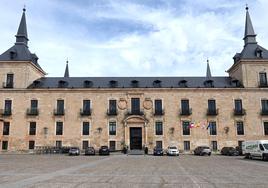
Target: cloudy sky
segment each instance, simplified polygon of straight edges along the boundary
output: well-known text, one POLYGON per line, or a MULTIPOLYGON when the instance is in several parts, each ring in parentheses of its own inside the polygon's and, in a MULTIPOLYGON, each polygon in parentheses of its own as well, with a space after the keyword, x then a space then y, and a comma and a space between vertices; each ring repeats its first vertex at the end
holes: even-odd
POLYGON ((49 76, 63 76, 64 72, 66 59, 69 58, 70 76, 204 76, 206 69, 206 60, 209 58, 213 76, 226 76, 225 72, 233 63, 232 58, 236 52, 240 52, 243 46, 243 40, 245 16, 245 3, 249 4, 251 17, 259 44, 268 48, 268 24, 266 19, 268 15, 268 0, 158 0, 40 0, 0 0, 0 23, 1 27, 0 46, 0 54, 13 45, 21 16, 23 5, 26 4, 26 15, 28 28, 29 46, 32 53, 36 53, 39 58, 39 63, 49 76))

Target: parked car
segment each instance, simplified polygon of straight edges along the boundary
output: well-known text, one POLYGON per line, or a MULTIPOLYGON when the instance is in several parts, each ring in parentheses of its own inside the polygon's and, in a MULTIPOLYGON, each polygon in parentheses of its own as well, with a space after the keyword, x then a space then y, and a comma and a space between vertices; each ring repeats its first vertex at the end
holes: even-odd
POLYGON ((99 150, 99 155, 110 155, 110 151, 108 147, 109 146, 101 146, 99 150))
POLYGON ((221 150, 221 154, 223 155, 234 156, 238 156, 239 155, 239 151, 237 150, 233 147, 223 147, 221 150))
POLYGON ((153 155, 158 156, 163 156, 164 154, 164 152, 162 148, 156 147, 155 147, 153 151, 153 155))
POLYGON ((94 147, 87 147, 85 150, 85 155, 95 155, 95 151, 94 147))
POLYGON ((80 155, 80 149, 77 147, 71 147, 69 150, 69 155, 80 155))
POLYGON ((177 147, 175 146, 169 146, 167 149, 166 154, 169 156, 173 155, 174 156, 179 156, 179 151, 177 147))
POLYGON ((211 154, 211 149, 207 146, 199 146, 195 148, 194 153, 196 155, 202 155, 200 156, 206 155, 210 156, 211 154))
POLYGON ((264 160, 268 160, 268 140, 253 140, 251 141, 245 141, 242 143, 242 147, 243 153, 245 156, 245 158, 253 159, 254 158, 258 158, 264 160))

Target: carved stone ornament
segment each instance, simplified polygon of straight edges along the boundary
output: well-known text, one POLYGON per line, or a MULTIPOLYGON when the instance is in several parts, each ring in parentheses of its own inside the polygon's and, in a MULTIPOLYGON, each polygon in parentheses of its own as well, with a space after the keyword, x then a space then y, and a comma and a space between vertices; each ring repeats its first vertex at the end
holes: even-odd
POLYGON ((153 105, 153 103, 151 99, 145 99, 145 101, 143 103, 143 107, 147 110, 151 109, 153 105))
POLYGON ((127 101, 124 99, 120 99, 118 103, 118 108, 122 110, 126 109, 127 107, 127 101))

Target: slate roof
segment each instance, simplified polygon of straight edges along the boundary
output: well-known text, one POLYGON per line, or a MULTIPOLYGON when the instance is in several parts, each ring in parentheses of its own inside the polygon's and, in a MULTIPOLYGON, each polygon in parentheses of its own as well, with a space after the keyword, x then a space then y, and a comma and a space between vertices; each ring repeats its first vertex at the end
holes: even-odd
POLYGON ((44 72, 41 67, 38 63, 38 58, 36 54, 30 52, 30 51, 28 48, 28 40, 27 27, 25 13, 25 9, 24 7, 23 12, 19 26, 16 36, 16 41, 15 45, 14 45, 2 54, 0 56, 0 61, 30 61, 35 65, 42 71, 44 72))
MULTIPOLYGON (((44 77, 37 80, 27 88, 37 88, 41 89, 56 88, 186 88, 208 88, 205 84, 207 80, 208 81, 206 77, 44 77)), ((212 77, 211 80, 213 80, 212 84, 214 88, 230 88, 243 87, 237 80, 233 80, 229 77, 212 77)))
POLYGON ((268 59, 268 50, 257 44, 256 37, 250 16, 248 9, 248 7, 246 7, 246 16, 245 27, 244 40, 244 47, 241 53, 236 53, 236 54, 233 58, 235 63, 239 62, 242 59, 268 59), (261 56, 259 57, 257 54, 258 50, 259 51, 261 52, 261 56))

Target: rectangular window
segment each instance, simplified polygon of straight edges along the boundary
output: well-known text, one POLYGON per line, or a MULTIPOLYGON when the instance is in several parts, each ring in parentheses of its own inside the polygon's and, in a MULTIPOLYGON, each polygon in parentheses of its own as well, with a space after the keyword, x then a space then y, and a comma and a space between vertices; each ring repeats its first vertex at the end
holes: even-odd
POLYGON ((155 134, 158 135, 163 135, 163 123, 161 122, 155 122, 155 134))
POLYGON ((244 135, 244 127, 243 122, 239 122, 235 123, 237 124, 237 135, 244 135))
POLYGON ((13 88, 14 74, 7 74, 6 80, 6 84, 5 87, 8 88, 13 88))
POLYGON ((267 114, 268 110, 268 100, 261 100, 262 108, 262 112, 266 112, 267 114))
POLYGON ((209 112, 214 113, 215 112, 216 114, 216 101, 214 100, 208 100, 208 110, 209 112))
POLYGON ((212 149, 213 151, 217 151, 217 141, 211 141, 212 149))
POLYGON ((110 151, 115 151, 116 149, 116 142, 114 141, 110 141, 109 143, 109 147, 110 151))
POLYGON ((242 100, 240 99, 236 99, 235 102, 235 111, 238 112, 242 112, 242 100))
POLYGON ((89 142, 87 141, 83 141, 82 144, 82 149, 84 150, 89 147, 89 142))
POLYGON ((56 135, 63 135, 63 122, 56 122, 56 135))
POLYGON ((162 141, 156 141, 156 148, 162 148, 162 141))
POLYGON ((35 148, 35 141, 29 141, 29 149, 31 149, 31 150, 35 148))
POLYGON ((116 115, 117 111, 116 102, 116 100, 109 100, 109 114, 112 115, 116 115))
POLYGON ((81 134, 85 135, 89 135, 90 134, 89 131, 90 130, 90 126, 89 122, 83 122, 83 133, 81 134))
POLYGON ((4 122, 3 125, 3 135, 9 135, 10 126, 10 122, 4 122))
POLYGON ((56 141, 56 146, 57 148, 61 148, 62 146, 62 141, 56 141))
POLYGON ((267 135, 268 135, 268 122, 264 122, 264 134, 267 135))
POLYGON ((5 100, 4 114, 8 115, 11 114, 12 108, 12 100, 5 100))
POLYGON ((267 86, 267 77, 266 73, 262 73, 264 72, 260 73, 259 72, 260 82, 260 86, 267 86))
POLYGON ((30 125, 29 130, 29 135, 36 135, 36 122, 30 122, 30 123, 29 127, 30 125))
POLYGON ((31 109, 37 109, 38 107, 38 100, 31 100, 31 109))
POLYGON ((131 98, 131 113, 135 115, 140 115, 140 99, 138 98, 131 98))
POLYGON ((64 100, 57 100, 57 113, 60 114, 64 114, 64 100))
POLYGON ((188 114, 189 112, 189 100, 181 100, 181 113, 184 114, 188 114))
POLYGON ((158 115, 162 115, 162 100, 158 99, 156 100, 155 101, 155 114, 158 115))
POLYGON ((116 135, 116 122, 115 121, 111 121, 110 123, 109 121, 109 135, 116 135))
POLYGON ((2 150, 8 150, 8 141, 2 141, 2 150))
POLYGON ((184 149, 185 151, 189 151, 190 149, 190 141, 184 141, 184 149))
POLYGON ((190 123, 187 121, 183 121, 183 135, 190 135, 190 123))
POLYGON ((217 131, 216 122, 212 122, 208 123, 210 124, 210 135, 217 135, 217 131))
POLYGON ((83 100, 83 112, 88 113, 86 112, 90 112, 91 106, 91 101, 89 100, 83 100))

